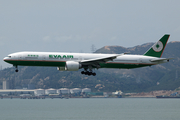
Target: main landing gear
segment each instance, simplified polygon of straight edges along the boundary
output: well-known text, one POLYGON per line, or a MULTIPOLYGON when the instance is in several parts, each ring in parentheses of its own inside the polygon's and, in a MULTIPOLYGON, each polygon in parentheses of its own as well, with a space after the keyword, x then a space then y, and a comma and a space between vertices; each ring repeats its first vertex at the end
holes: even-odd
POLYGON ((84 68, 84 69, 85 70, 80 73, 83 74, 90 76, 91 75, 96 76, 96 73, 92 72, 92 68, 93 70, 92 66, 88 66, 88 68, 84 68), (89 71, 86 70, 89 69, 89 71))
POLYGON ((82 71, 81 74, 84 74, 90 76, 91 75, 96 76, 96 73, 87 71, 82 71))

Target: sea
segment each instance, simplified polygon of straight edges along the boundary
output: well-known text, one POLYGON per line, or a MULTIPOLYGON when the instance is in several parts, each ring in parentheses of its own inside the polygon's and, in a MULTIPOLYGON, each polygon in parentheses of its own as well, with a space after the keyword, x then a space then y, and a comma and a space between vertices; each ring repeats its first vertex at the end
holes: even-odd
POLYGON ((0 120, 180 120, 180 99, 167 99, 145 98, 70 98, 68 99, 0 99, 0 120))

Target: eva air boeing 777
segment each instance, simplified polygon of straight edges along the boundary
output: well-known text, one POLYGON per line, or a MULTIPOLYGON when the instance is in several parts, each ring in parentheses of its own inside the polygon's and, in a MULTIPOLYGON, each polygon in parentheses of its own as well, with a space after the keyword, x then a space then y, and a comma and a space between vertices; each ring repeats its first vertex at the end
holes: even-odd
POLYGON ((18 72, 17 66, 49 66, 56 67, 60 71, 76 71, 82 68, 85 70, 80 73, 87 75, 91 75, 95 76, 97 74, 93 72, 93 69, 106 68, 119 68, 119 69, 123 68, 128 69, 142 67, 155 65, 168 62, 170 58, 161 58, 163 52, 170 35, 166 34, 146 52, 142 55, 132 55, 123 53, 121 54, 105 54, 85 53, 74 53, 54 52, 20 52, 9 54, 7 58, 5 56, 4 61, 11 64, 16 67, 16 72, 18 72))

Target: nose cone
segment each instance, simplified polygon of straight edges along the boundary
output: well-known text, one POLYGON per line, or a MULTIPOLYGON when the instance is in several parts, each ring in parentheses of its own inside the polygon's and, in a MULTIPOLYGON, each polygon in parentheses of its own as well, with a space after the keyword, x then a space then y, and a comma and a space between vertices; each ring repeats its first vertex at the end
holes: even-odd
POLYGON ((3 60, 8 63, 10 64, 14 64, 12 62, 11 56, 7 56, 9 57, 5 57, 3 60))
POLYGON ((6 57, 3 59, 5 62, 8 61, 9 58, 7 57, 6 57))

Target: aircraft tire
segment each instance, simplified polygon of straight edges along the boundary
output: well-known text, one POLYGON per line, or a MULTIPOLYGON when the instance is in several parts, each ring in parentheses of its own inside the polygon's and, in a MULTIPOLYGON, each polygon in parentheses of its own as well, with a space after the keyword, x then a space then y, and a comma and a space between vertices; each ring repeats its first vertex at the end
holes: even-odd
POLYGON ((96 73, 92 73, 93 76, 96 76, 96 73))
POLYGON ((88 74, 89 76, 92 75, 92 72, 89 72, 88 74))

